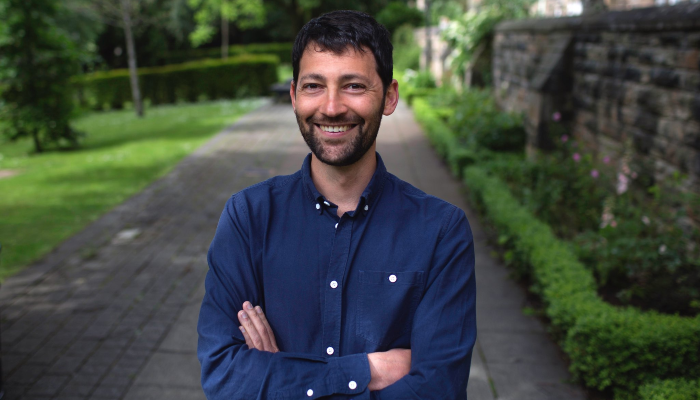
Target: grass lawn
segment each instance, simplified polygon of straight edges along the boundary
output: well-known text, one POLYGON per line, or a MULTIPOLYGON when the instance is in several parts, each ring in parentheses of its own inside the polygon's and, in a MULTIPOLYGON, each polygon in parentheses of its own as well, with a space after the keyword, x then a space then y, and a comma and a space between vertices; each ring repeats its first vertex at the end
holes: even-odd
POLYGON ((260 106, 263 100, 255 99, 156 107, 148 109, 144 118, 138 120, 132 111, 118 111, 90 114, 75 121, 74 127, 86 134, 82 147, 74 151, 57 151, 34 155, 31 141, 0 142, 0 242, 2 249, 0 268, 0 281, 48 252, 60 243, 173 168, 180 160, 204 143, 216 133, 242 115, 260 106))

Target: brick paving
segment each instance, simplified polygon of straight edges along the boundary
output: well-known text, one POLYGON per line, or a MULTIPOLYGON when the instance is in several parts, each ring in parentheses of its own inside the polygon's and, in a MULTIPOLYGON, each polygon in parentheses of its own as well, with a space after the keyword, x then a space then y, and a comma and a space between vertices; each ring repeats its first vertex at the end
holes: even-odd
MULTIPOLYGON (((196 322, 207 268, 206 253, 224 203, 232 193, 272 176, 297 171, 307 151, 289 105, 268 105, 240 119, 178 165, 174 170, 67 241, 43 259, 3 283, 0 289, 0 314, 2 326, 2 363, 7 399, 203 399, 196 356, 196 322)), ((522 288, 508 280, 506 269, 492 258, 477 219, 465 205, 460 183, 451 177, 446 167, 436 158, 409 111, 402 103, 395 114, 384 119, 377 146, 391 172, 424 190, 464 208, 474 229, 477 253, 478 317, 479 332, 468 392, 471 400, 510 399, 585 399, 581 389, 566 382, 570 379, 560 353, 548 336, 540 321, 521 312, 527 301, 522 288)))

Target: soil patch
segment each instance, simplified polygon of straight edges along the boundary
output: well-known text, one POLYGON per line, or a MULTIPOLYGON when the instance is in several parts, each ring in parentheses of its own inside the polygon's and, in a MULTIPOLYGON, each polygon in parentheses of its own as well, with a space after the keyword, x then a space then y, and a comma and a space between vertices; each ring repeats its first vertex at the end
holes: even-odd
POLYGON ((7 178, 17 175, 20 173, 20 170, 2 169, 0 169, 0 179, 7 178))

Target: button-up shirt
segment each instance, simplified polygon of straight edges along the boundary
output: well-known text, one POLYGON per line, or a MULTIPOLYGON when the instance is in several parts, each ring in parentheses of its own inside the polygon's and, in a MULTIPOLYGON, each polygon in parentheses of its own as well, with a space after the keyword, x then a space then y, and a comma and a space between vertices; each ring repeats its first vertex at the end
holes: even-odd
POLYGON ((337 206, 320 194, 312 183, 309 154, 301 170, 292 175, 272 178, 233 195, 226 204, 208 254, 209 270, 205 281, 206 293, 200 310, 198 355, 202 368, 202 384, 208 399, 291 399, 314 398, 363 399, 465 399, 472 351, 476 337, 473 236, 463 210, 423 192, 387 172, 379 154, 376 169, 355 210, 338 217, 337 206), (367 354, 397 348, 411 349, 411 372, 390 387, 369 393, 370 372, 367 354), (262 307, 273 330, 280 352, 272 353, 249 349, 239 329, 237 314, 245 300, 262 307))

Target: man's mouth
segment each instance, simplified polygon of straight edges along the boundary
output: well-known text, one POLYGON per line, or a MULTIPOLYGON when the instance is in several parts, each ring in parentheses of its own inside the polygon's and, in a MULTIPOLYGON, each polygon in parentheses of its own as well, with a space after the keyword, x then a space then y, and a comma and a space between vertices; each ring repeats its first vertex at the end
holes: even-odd
POLYGON ((353 125, 329 126, 331 125, 318 125, 320 129, 326 132, 335 133, 344 132, 352 128, 353 125))

